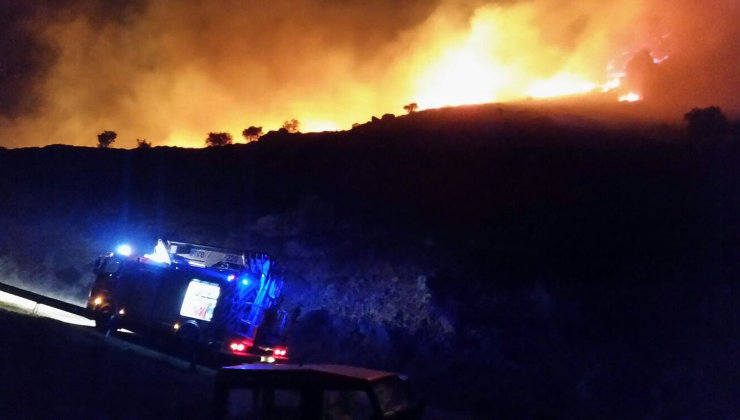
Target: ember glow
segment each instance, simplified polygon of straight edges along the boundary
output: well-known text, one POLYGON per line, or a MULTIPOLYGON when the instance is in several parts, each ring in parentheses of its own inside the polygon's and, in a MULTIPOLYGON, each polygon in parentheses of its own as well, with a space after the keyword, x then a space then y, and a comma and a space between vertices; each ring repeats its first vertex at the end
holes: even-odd
POLYGON ((529 89, 529 95, 535 98, 542 98, 567 95, 590 92, 596 89, 597 85, 592 82, 581 80, 576 76, 562 74, 548 80, 543 80, 534 82, 529 89))
POLYGON ((280 128, 285 120, 298 119, 302 132, 343 130, 386 113, 402 114, 404 105, 415 101, 421 109, 455 105, 606 92, 617 98, 632 93, 679 119, 690 107, 718 105, 731 114, 740 111, 739 97, 732 89, 739 85, 740 5, 735 0, 717 0, 710 6, 696 0, 678 0, 669 7, 657 0, 579 1, 534 0, 457 2, 453 0, 393 2, 378 0, 355 2, 332 0, 276 0, 268 7, 257 1, 197 0, 183 3, 172 0, 100 3, 92 0, 73 0, 61 15, 51 0, 17 3, 0 21, 3 38, 15 41, 0 45, 4 60, 0 67, 0 145, 8 147, 57 143, 96 145, 96 134, 108 129, 119 133, 114 147, 134 147, 138 138, 155 144, 202 147, 208 132, 229 132, 238 143, 243 129, 251 125, 262 126, 265 132, 280 128))
POLYGON ((636 93, 632 92, 629 93, 621 96, 617 99, 621 102, 634 102, 638 101, 642 99, 640 95, 636 93))

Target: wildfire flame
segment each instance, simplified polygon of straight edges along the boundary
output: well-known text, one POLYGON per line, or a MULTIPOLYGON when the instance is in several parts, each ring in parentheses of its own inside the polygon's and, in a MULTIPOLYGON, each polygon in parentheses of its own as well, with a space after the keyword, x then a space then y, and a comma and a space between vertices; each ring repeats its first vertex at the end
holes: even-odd
MULTIPOLYGON (((473 17, 468 34, 458 35, 459 41, 451 43, 438 54, 435 60, 422 67, 421 75, 416 80, 417 91, 414 97, 421 109, 477 103, 512 100, 526 98, 547 98, 595 92, 620 91, 625 73, 623 68, 613 71, 604 66, 602 72, 594 71, 594 63, 565 57, 563 52, 541 40, 538 30, 527 23, 534 19, 533 9, 522 6, 505 9, 489 7, 480 9, 473 17), (552 65, 559 65, 559 71, 552 74, 552 65)), ((642 99, 640 94, 632 93, 619 96, 620 101, 633 101, 642 99)), ((653 61, 657 64, 668 58, 664 56, 653 61)))
POLYGON ((632 92, 629 93, 618 98, 619 102, 635 102, 641 100, 642 98, 639 94, 632 92))
POLYGON ((651 102, 651 107, 672 116, 689 106, 705 103, 740 110, 733 87, 739 85, 737 67, 740 9, 736 0, 717 0, 709 7, 693 0, 676 0, 668 11, 659 0, 638 0, 561 2, 556 0, 462 2, 446 0, 435 2, 399 2, 388 8, 385 2, 324 2, 317 0, 275 0, 269 9, 258 2, 184 2, 142 0, 141 7, 100 8, 82 7, 87 2, 75 2, 61 19, 47 2, 31 2, 17 11, 25 14, 0 31, 1 35, 21 38, 3 51, 21 55, 7 59, 5 73, 14 76, 0 81, 0 137, 0 145, 13 147, 59 143, 94 146, 97 134, 109 129, 119 133, 115 147, 134 147, 138 138, 159 145, 202 147, 209 132, 229 132, 236 142, 245 141, 240 134, 247 126, 260 126, 266 132, 280 128, 285 120, 297 119, 303 132, 348 129, 385 113, 401 113, 404 105, 415 102, 419 109, 590 93, 611 100, 651 102))
POLYGON ((467 46, 458 51, 450 51, 445 54, 436 65, 429 68, 419 79, 418 84, 423 87, 418 95, 418 102, 425 108, 431 108, 488 102, 495 98, 501 82, 507 78, 506 70, 498 67, 493 63, 491 58, 478 53, 474 47, 467 46))
POLYGON ((566 74, 562 74, 546 80, 535 81, 528 90, 530 96, 537 98, 544 98, 590 92, 596 89, 597 85, 592 82, 583 80, 578 76, 566 74))

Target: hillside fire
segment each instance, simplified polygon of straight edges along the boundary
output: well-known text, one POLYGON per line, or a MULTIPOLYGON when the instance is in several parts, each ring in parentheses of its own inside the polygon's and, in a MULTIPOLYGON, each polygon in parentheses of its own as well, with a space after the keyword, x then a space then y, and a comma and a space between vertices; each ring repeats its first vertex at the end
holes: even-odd
POLYGON ((680 120, 680 114, 693 107, 715 105, 735 115, 740 106, 731 88, 740 82, 737 70, 740 8, 735 1, 723 0, 707 4, 689 0, 674 1, 669 8, 657 0, 604 2, 593 0, 565 3, 553 0, 457 2, 327 2, 279 1, 269 9, 256 2, 191 2, 186 6, 168 1, 86 7, 84 1, 77 2, 62 16, 51 11, 46 1, 14 6, 1 25, 4 39, 14 39, 0 50, 7 59, 0 70, 0 129, 1 144, 12 147, 56 143, 90 145, 101 130, 114 129, 119 136, 117 147, 136 147, 135 139, 148 139, 156 145, 202 147, 206 132, 241 133, 247 124, 257 124, 267 131, 279 129, 284 121, 296 119, 304 132, 347 129, 378 114, 400 112, 403 104, 418 103, 419 110, 468 104, 514 101, 596 93, 613 102, 641 100, 655 104, 654 111, 680 120))

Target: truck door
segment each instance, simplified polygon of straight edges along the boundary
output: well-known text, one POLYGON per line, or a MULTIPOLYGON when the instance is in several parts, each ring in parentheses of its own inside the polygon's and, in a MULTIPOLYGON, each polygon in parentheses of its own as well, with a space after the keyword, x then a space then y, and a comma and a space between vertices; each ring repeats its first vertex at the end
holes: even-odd
POLYGON ((159 280, 158 270, 153 270, 147 267, 134 267, 133 269, 121 271, 116 289, 118 308, 125 310, 125 318, 138 322, 148 322, 151 317, 157 291, 159 280))
POLYGON ((175 270, 168 270, 168 272, 163 274, 160 280, 160 284, 154 307, 153 315, 158 322, 163 323, 170 323, 179 317, 181 307, 189 281, 189 277, 175 270))

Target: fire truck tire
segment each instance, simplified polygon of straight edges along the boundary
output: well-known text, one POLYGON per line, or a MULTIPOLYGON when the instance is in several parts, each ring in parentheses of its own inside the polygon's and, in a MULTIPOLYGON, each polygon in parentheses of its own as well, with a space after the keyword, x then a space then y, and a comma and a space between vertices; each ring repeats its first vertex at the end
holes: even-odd
POLYGON ((190 323, 185 323, 180 329, 178 333, 178 340, 180 344, 184 347, 189 348, 193 348, 197 346, 199 342, 200 334, 199 328, 195 325, 190 323))
POLYGON ((190 362, 190 368, 194 369, 198 355, 197 357, 200 337, 200 332, 197 324, 187 323, 182 326, 178 332, 177 337, 182 357, 190 362))
POLYGON ((94 317, 95 325, 96 329, 102 332, 107 332, 111 328, 112 324, 112 313, 110 308, 103 308, 95 313, 95 319, 94 317))

